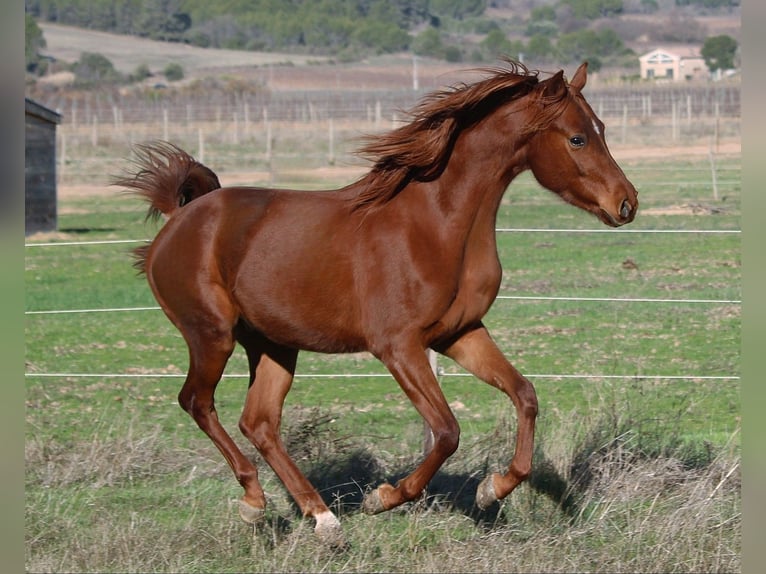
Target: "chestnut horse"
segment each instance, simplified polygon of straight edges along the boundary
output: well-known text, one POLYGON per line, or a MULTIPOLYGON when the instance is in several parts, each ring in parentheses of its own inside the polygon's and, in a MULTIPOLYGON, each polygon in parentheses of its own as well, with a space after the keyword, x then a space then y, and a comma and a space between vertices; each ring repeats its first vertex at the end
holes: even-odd
POLYGON ((114 182, 149 200, 149 215, 166 215, 167 221, 150 245, 137 249, 137 267, 145 273, 155 298, 188 344, 190 364, 178 401, 221 451, 244 490, 239 513, 250 524, 262 518, 266 502, 257 471, 218 422, 213 394, 237 342, 245 348, 251 374, 239 427, 281 479, 303 513, 316 519, 315 533, 335 544, 344 544, 339 521, 288 455, 279 434, 283 403, 292 383, 299 349, 328 353, 368 351, 385 365, 433 432, 433 446, 417 469, 394 486, 384 483, 364 497, 363 510, 372 514, 391 509, 419 496, 442 464, 458 448, 459 426, 428 363, 427 349, 434 349, 509 396, 519 417, 515 453, 506 472, 489 474, 477 489, 476 500, 481 509, 506 496, 531 473, 537 400, 532 384, 511 365, 493 341, 482 321, 498 292, 502 277, 495 236, 496 214, 506 188, 517 175, 529 168, 540 184, 614 228, 633 220, 638 206, 637 193, 607 149, 604 126, 583 97, 587 64, 582 64, 568 83, 562 70, 543 80, 520 64, 509 61, 472 85, 461 84, 429 95, 412 110, 412 121, 386 134, 369 138, 360 153, 373 161, 370 171, 358 181, 338 190, 314 192, 243 187, 221 187, 215 174, 177 147, 163 142, 137 146, 136 171, 114 182))

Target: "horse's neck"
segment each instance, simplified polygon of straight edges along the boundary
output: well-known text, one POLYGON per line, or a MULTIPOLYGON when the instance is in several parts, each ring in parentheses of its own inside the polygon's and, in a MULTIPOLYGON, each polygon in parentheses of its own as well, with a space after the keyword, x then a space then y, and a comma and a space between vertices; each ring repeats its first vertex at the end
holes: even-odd
POLYGON ((440 211, 439 217, 454 230, 465 229, 467 233, 487 233, 493 236, 497 214, 503 194, 512 180, 527 168, 524 151, 517 137, 499 138, 488 122, 484 122, 468 133, 460 134, 449 162, 441 176, 431 184, 434 188, 435 204, 440 211))

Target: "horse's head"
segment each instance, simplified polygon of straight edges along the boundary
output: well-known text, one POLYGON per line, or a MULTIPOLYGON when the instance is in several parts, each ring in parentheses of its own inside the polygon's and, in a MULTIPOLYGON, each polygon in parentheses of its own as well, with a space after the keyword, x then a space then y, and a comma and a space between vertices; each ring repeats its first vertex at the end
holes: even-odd
POLYGON ((552 118, 530 136, 528 148, 528 163, 538 182, 570 203, 594 214, 605 224, 616 227, 630 222, 634 219, 638 206, 637 191, 611 156, 606 143, 604 124, 595 114, 581 93, 586 81, 587 63, 583 63, 578 69, 568 86, 563 76, 563 71, 540 83, 540 117, 552 118), (545 107, 561 106, 556 113, 546 114, 545 107))

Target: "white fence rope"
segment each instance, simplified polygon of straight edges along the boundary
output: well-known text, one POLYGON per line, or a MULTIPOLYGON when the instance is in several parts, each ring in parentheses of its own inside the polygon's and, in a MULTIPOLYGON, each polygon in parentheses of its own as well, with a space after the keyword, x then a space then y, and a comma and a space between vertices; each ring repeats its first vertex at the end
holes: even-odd
MULTIPOLYGON (((525 378, 544 379, 590 379, 621 380, 740 380, 740 376, 725 376, 653 375, 634 374, 630 375, 561 374, 525 374, 525 378)), ((25 373, 25 378, 186 378, 186 373, 36 373, 25 373)), ((392 378, 391 373, 363 373, 307 374, 295 373, 294 378, 322 378, 326 379, 339 378, 392 378)), ((475 377, 469 373, 452 373, 440 372, 437 377, 475 377)), ((239 374, 223 374, 221 378, 238 378, 247 379, 250 375, 243 373, 239 374)))
POLYGON ((516 300, 566 301, 597 302, 639 303, 667 303, 690 304, 741 304, 741 300, 709 299, 672 299, 650 298, 622 298, 600 297, 577 297, 555 296, 524 296, 498 295, 495 299, 516 300))
MULTIPOLYGON (((495 299, 504 300, 591 302, 697 304, 741 304, 741 300, 719 299, 674 299, 640 298, 583 297, 547 296, 524 296, 498 295, 495 299)), ((740 376, 668 375, 607 375, 585 374, 525 374, 526 378, 564 380, 569 379, 624 380, 684 380, 701 381, 705 380, 734 381, 740 380, 740 376)), ((497 228, 496 232, 515 233, 636 233, 654 234, 658 233, 681 234, 740 234, 741 230, 625 229, 621 230, 597 229, 497 228)), ((25 378, 184 378, 186 374, 150 373, 33 373, 25 373, 25 378)), ((25 315, 44 315, 90 313, 156 311, 161 309, 158 305, 144 307, 123 307, 91 309, 45 310, 25 311, 25 315)), ((26 243, 24 247, 39 247, 82 246, 139 243, 147 243, 149 239, 127 239, 123 240, 104 240, 73 242, 26 243)), ((296 373, 295 378, 378 378, 391 377, 390 373, 370 373, 302 374, 296 373)), ((472 377, 471 373, 448 373, 440 372, 438 377, 472 377)), ((224 374, 223 378, 248 378, 247 374, 224 374)))
MULTIPOLYGON (((526 228, 497 228, 495 232, 502 233, 600 233, 623 234, 697 234, 701 235, 708 234, 712 235, 721 234, 741 234, 741 230, 697 230, 675 229, 586 229, 526 228)), ((125 239, 123 240, 66 241, 58 242, 39 242, 25 243, 25 248, 42 247, 81 246, 138 243, 149 243, 152 239, 125 239)))
MULTIPOLYGON (((672 299, 650 298, 622 298, 600 297, 577 297, 555 296, 527 296, 497 295, 496 300, 557 301, 580 302, 605 302, 628 303, 659 303, 682 304, 731 304, 736 305, 741 304, 741 300, 731 299, 672 299)), ((148 311, 161 310, 159 306, 108 308, 25 311, 25 315, 44 315, 90 313, 119 312, 148 311)))
POLYGON ((150 242, 150 239, 126 239, 124 240, 105 240, 85 241, 53 242, 25 243, 25 248, 34 247, 48 247, 71 246, 107 245, 108 244, 125 244, 145 242, 150 242))

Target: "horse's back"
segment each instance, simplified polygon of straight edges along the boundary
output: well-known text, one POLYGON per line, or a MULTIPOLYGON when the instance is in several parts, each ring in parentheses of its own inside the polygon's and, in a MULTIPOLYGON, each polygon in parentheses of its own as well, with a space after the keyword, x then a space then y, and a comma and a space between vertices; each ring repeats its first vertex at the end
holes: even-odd
POLYGON ((358 310, 355 305, 351 237, 347 204, 331 192, 307 192, 250 188, 222 188, 197 199, 184 207, 170 219, 155 240, 148 257, 147 275, 157 298, 164 307, 181 307, 175 313, 195 313, 195 307, 214 290, 223 305, 231 305, 245 322, 281 344, 321 351, 336 352, 360 349, 365 345, 359 327, 358 310))

